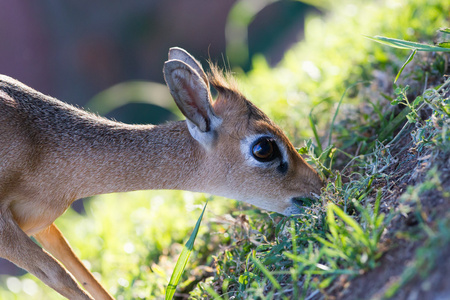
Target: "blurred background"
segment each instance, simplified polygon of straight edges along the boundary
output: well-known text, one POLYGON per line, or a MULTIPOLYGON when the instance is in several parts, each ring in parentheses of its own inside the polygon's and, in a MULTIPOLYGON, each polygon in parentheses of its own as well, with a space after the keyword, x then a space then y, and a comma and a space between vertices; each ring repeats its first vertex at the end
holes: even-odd
MULTIPOLYGON (((186 49, 206 67, 208 59, 233 71, 238 78, 244 93, 281 126, 296 146, 301 147, 304 140, 312 136, 308 118, 316 122, 320 132, 329 122, 331 113, 348 85, 363 80, 374 80, 376 87, 386 92, 392 88, 390 75, 394 65, 401 65, 409 54, 396 49, 388 49, 364 39, 363 35, 381 35, 417 41, 417 37, 427 37, 427 42, 433 41, 437 29, 445 25, 449 12, 447 0, 378 0, 370 1, 342 0, 338 1, 238 0, 205 1, 199 0, 60 1, 52 0, 31 1, 17 0, 0 0, 0 73, 17 79, 43 93, 103 115, 128 123, 159 123, 180 118, 163 80, 162 70, 169 48, 176 46, 186 49)), ((111 292, 126 299, 161 297, 182 246, 196 222, 207 196, 184 192, 151 191, 123 194, 105 195, 77 202, 56 222, 78 254, 111 292)), ((209 276, 215 251, 230 242, 228 233, 244 210, 250 220, 253 214, 261 218, 261 211, 223 198, 208 204, 207 214, 196 242, 195 264, 185 277, 183 289, 189 292, 197 282, 209 276)), ((0 299, 63 299, 59 295, 10 263, 0 259, 0 299)), ((349 93, 349 102, 358 103, 367 94, 349 93)), ((374 118, 373 110, 365 106, 363 115, 374 118)), ((352 137, 360 130, 356 127, 347 134, 352 137)), ((340 109, 345 112, 345 102, 340 109)), ((357 119, 355 125, 365 120, 357 119)))
POLYGON ((249 70, 251 56, 257 53, 263 53, 273 65, 281 59, 286 49, 302 37, 303 17, 309 6, 296 1, 243 1, 235 8, 236 0, 212 1, 163 1, 157 0, 137 1, 95 1, 94 3, 46 0, 37 2, 3 0, 0 12, 1 39, 0 50, 0 68, 1 72, 17 79, 44 93, 71 103, 83 105, 101 91, 121 82, 140 80, 163 83, 162 67, 170 47, 178 46, 186 49, 203 63, 208 59, 249 70), (249 47, 246 48, 248 24, 249 47), (227 40, 231 41, 227 52, 227 40))

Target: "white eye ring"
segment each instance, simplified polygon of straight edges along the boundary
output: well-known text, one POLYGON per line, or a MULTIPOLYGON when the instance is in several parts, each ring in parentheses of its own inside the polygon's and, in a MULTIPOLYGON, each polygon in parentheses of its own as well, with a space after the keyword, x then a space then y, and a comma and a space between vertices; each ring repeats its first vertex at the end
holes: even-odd
POLYGON ((271 134, 261 134, 249 136, 245 138, 241 141, 241 151, 247 163, 253 166, 258 167, 271 167, 277 162, 286 160, 285 158, 287 157, 285 148, 283 144, 279 142, 279 140, 271 134), (269 159, 259 158, 255 157, 253 150, 255 145, 261 140, 265 139, 273 141, 272 147, 274 148, 273 154, 269 159))
POLYGON ((255 141, 251 147, 251 152, 253 157, 257 160, 261 162, 270 162, 277 158, 281 156, 278 146, 275 140, 270 137, 264 136, 266 137, 262 137, 255 141))

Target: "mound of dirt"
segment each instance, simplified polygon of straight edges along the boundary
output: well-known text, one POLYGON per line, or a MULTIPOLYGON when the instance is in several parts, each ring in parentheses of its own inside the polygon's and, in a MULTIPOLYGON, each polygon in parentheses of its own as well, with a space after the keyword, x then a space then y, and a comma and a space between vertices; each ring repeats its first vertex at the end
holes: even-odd
POLYGON ((341 276, 330 289, 329 299, 385 299, 390 290, 399 285, 397 292, 389 299, 450 299, 450 238, 433 248, 432 258, 425 257, 430 251, 426 247, 431 237, 426 235, 419 227, 419 222, 435 230, 438 225, 437 220, 450 220, 450 198, 445 196, 444 190, 449 190, 450 184, 450 152, 442 153, 430 149, 421 153, 416 150, 409 133, 405 133, 401 141, 391 148, 390 152, 397 162, 384 172, 389 180, 389 189, 383 190, 382 207, 386 213, 391 208, 401 211, 405 196, 402 196, 409 186, 417 187, 425 181, 427 172, 435 167, 438 171, 440 182, 440 186, 428 190, 420 194, 420 203, 421 222, 413 211, 399 214, 392 220, 383 237, 381 249, 387 249, 378 263, 378 267, 352 279, 346 276, 341 276), (425 270, 414 268, 414 260, 424 260, 423 266, 425 270))

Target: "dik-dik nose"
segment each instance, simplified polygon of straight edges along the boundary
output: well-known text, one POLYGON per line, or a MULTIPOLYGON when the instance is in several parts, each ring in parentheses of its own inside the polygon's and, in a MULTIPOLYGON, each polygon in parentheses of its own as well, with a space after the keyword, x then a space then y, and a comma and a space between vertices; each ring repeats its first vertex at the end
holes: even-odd
POLYGON ((319 195, 321 190, 324 185, 324 182, 316 170, 302 159, 301 160, 302 164, 300 168, 299 175, 301 179, 304 183, 304 193, 306 197, 310 196, 312 192, 313 193, 319 195))
POLYGON ((321 190, 325 183, 320 176, 316 171, 312 169, 311 175, 310 175, 312 179, 311 180, 312 183, 311 186, 312 187, 310 193, 313 193, 319 195, 321 191, 321 190))

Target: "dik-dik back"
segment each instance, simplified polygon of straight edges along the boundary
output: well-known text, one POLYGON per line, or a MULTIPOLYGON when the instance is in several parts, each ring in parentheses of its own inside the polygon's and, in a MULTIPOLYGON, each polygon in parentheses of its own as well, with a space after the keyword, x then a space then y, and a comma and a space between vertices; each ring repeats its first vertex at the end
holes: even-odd
POLYGON ((157 126, 149 125, 129 125, 99 117, 42 94, 7 76, 0 77, 0 256, 8 259, 31 272, 66 297, 88 299, 88 295, 75 286, 69 275, 61 275, 64 270, 25 236, 34 235, 41 244, 63 263, 96 299, 111 299, 109 295, 76 258, 53 222, 76 199, 97 194, 146 189, 178 189, 215 194, 247 202, 266 209, 287 215, 299 213, 300 198, 320 191, 322 183, 316 172, 304 161, 284 134, 268 117, 241 94, 234 82, 213 66, 211 73, 207 76, 198 62, 181 48, 171 48, 168 59, 164 66, 164 76, 173 98, 186 120, 157 126), (213 102, 210 92, 210 84, 219 94, 213 102), (11 243, 11 237, 18 237, 17 241, 11 243))

